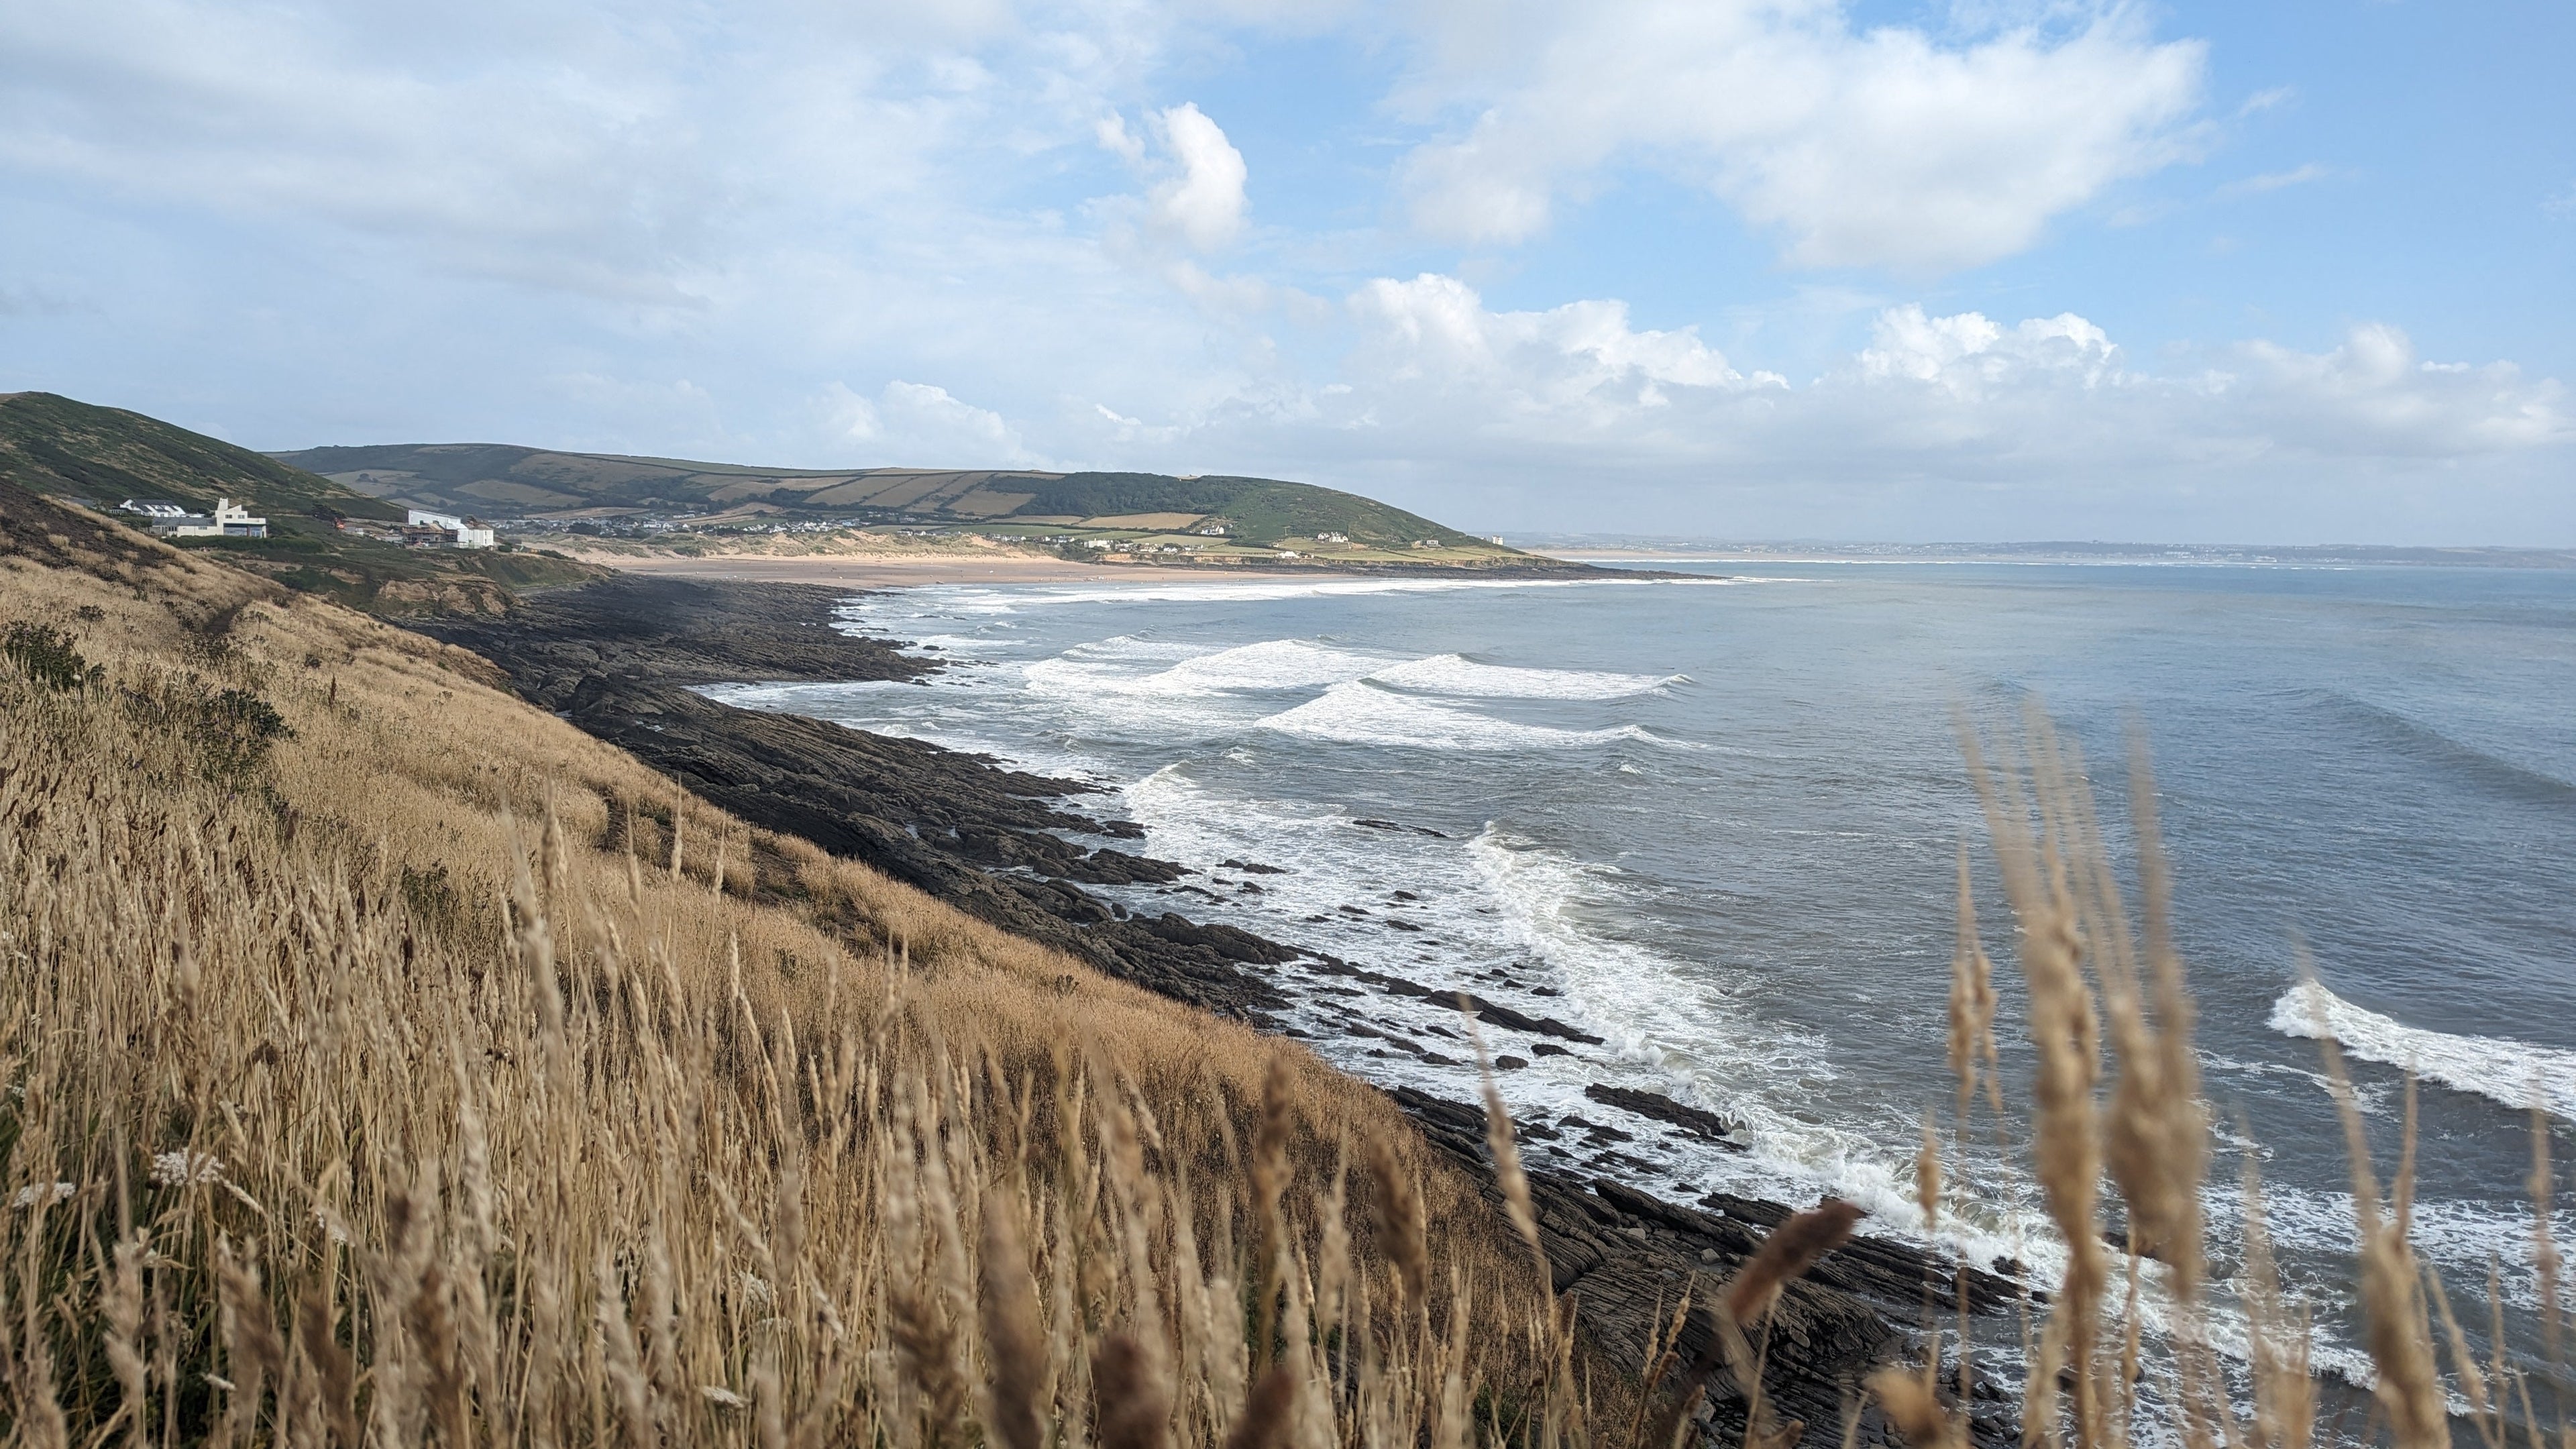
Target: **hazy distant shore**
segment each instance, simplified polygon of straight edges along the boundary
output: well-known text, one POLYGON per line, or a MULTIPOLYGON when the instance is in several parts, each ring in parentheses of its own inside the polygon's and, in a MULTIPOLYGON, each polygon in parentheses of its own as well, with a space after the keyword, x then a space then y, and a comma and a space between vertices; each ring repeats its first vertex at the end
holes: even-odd
POLYGON ((2361 545, 2235 545, 2076 542, 1911 544, 1804 542, 1760 543, 1608 537, 1596 540, 1562 536, 1519 541, 1517 547, 1565 562, 1629 567, 1669 563, 1791 564, 2093 564, 2139 566, 2354 567, 2379 566, 2576 569, 2576 550, 2487 547, 2396 547, 2361 545))

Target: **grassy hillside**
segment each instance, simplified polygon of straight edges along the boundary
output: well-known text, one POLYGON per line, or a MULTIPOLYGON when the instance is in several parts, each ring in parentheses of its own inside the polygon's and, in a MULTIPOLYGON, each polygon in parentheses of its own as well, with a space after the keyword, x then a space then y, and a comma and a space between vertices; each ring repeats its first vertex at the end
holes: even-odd
POLYGON ((319 505, 356 517, 400 522, 401 509, 269 457, 134 412, 91 405, 48 393, 25 392, 0 397, 0 475, 43 495, 88 499, 110 509, 127 497, 164 497, 206 511, 221 496, 252 501, 271 515, 307 515, 319 505))
POLYGON ((51 394, 28 392, 0 397, 0 480, 35 494, 88 504, 123 523, 132 521, 111 511, 128 497, 162 497, 205 510, 222 496, 246 503, 269 519, 269 538, 189 540, 180 546, 209 553, 294 588, 379 614, 492 615, 506 613, 518 588, 562 586, 598 575, 595 569, 535 552, 414 550, 341 532, 332 516, 399 523, 402 507, 270 457, 130 411, 91 405, 51 394))
POLYGON ((0 1354, 11 1443, 359 1443, 528 1445, 1053 1443, 1219 1444, 1240 1426, 1305 1421, 1311 1442, 1466 1443, 1470 1418, 1583 1412, 1542 1334, 1544 1288, 1477 1181, 1431 1155, 1390 1102, 1294 1045, 1141 992, 797 840, 746 827, 551 715, 508 696, 479 657, 53 509, 0 555, 0 920, 0 1144, 15 1208, 0 1213, 0 1354))
POLYGON ((565 523, 595 522, 650 514, 714 516, 724 522, 838 520, 859 524, 951 526, 1001 534, 1170 540, 1200 548, 1317 549, 1316 534, 1345 534, 1351 553, 1412 552, 1418 542, 1461 551, 1451 562, 1542 562, 1381 502, 1303 483, 1234 476, 1179 478, 1152 474, 920 469, 793 470, 487 445, 391 445, 319 448, 276 455, 285 462, 381 498, 565 523), (1199 530, 1220 525, 1227 531, 1221 544, 1199 530))

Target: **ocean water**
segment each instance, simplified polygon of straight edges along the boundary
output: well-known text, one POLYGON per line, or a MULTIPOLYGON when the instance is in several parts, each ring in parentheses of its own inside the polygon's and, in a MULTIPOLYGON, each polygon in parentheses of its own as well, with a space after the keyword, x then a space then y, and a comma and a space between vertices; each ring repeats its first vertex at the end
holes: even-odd
MULTIPOLYGON (((1151 853, 1195 868, 1181 886, 1124 891, 1126 905, 1232 922, 1293 945, 1581 1024, 1608 1044, 1540 1058, 1524 1034, 1485 1027, 1489 1048, 1532 1060, 1501 1079, 1516 1112, 1546 1122, 1570 1113, 1632 1133, 1607 1170, 1685 1201, 1714 1187, 1807 1203, 1828 1192, 1860 1201, 1884 1233, 1919 1233, 1910 1167, 1925 1109, 1949 1106, 1945 1018, 1958 844, 1968 841, 2005 1005, 1998 1036, 2015 1086, 2027 1071, 2008 918, 1953 725, 1958 713, 2006 725, 2035 693, 2085 749, 2116 849, 2124 843, 2126 731, 2142 728, 2153 750, 2219 1145, 2210 1198, 2220 1269, 2233 1266, 2243 1157, 2259 1162, 2285 1268, 2332 1335, 2323 1359, 2354 1368, 2351 1184, 2314 1040, 2320 1014, 2351 1054, 2384 1176, 2395 1164, 2405 1068, 2421 1077, 2418 1246, 2478 1322, 2491 1261, 2518 1322, 2538 1306, 2528 1195, 2533 1101, 2543 1101, 2562 1170, 2576 1151, 2576 574, 2496 570, 1944 565, 1707 565, 1691 580, 1563 583, 1225 580, 913 589, 852 600, 846 627, 905 639, 951 667, 927 683, 723 687, 718 697, 962 747, 1116 787, 1151 853), (1590 1082, 1652 1087, 1744 1122, 1753 1151, 1724 1153, 1584 1099, 1590 1082), (2320 994, 2299 995, 2296 944, 2316 960, 2320 994)), ((1317 1050, 1357 1073, 1471 1099, 1474 1077, 1455 1013, 1289 966, 1277 973, 1317 1050)), ((2060 1259, 2016 1163, 1976 1144, 1951 1167, 1975 1199, 1943 1239, 1981 1261, 2013 1255, 2046 1275, 2060 1259)), ((1528 1144, 1538 1161, 1599 1167, 1600 1149, 1575 1132, 1528 1144)))

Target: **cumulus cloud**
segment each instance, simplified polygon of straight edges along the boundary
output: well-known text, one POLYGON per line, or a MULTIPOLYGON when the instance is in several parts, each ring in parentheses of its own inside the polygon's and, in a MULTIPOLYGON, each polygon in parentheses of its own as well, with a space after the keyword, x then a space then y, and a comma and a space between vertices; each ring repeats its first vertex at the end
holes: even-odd
POLYGON ((1476 243, 1516 243, 1546 228, 1559 198, 1617 165, 1651 166, 1712 189, 1754 223, 1777 230, 1790 260, 1802 265, 1951 269, 1990 261, 2030 247, 2051 219, 2093 198, 2113 182, 2165 166, 2193 149, 2187 122, 2201 100, 2205 56, 2198 41, 2154 41, 2128 11, 2115 11, 2066 36, 2021 27, 1955 46, 1902 26, 1856 30, 1839 5, 1822 0, 1612 0, 1585 7, 1450 8, 1449 63, 1418 80, 1411 99, 1426 111, 1470 110, 1476 118, 1460 133, 1417 149, 1405 164, 1415 222, 1435 235, 1476 243), (1497 66, 1495 30, 1514 32, 1507 47, 1532 59, 1519 67, 1497 66))
POLYGON ((953 396, 943 387, 897 379, 887 383, 872 399, 835 380, 825 391, 819 405, 825 424, 846 443, 862 445, 892 464, 950 467, 1037 466, 1046 461, 1025 447, 1018 430, 997 411, 979 407, 953 396))
POLYGON ((1548 419, 1587 432, 1670 405, 1669 388, 1730 390, 1748 380, 1691 329, 1638 331, 1630 326, 1627 304, 1613 300, 1583 300, 1543 312, 1493 312, 1472 287, 1454 277, 1425 273, 1409 281, 1376 278, 1351 295, 1347 304, 1362 333, 1349 370, 1372 385, 1367 402, 1385 393, 1418 391, 1465 400, 1494 419, 1548 419))
MULTIPOLYGON (((1984 536, 2090 516, 2103 501, 2126 494, 2185 501, 2213 528, 2285 536, 2261 509, 2284 496, 2343 495, 2387 479, 2441 480, 2467 462, 2519 477, 2576 447, 2576 414, 2559 382, 2526 378, 2513 365, 2426 362, 2396 327, 2364 324, 2323 352, 2256 340, 2214 347, 2178 366, 2141 368, 2102 327, 2075 313, 2010 321, 1901 304, 1878 313, 1868 342, 1805 383, 1741 369, 1691 331, 1639 328, 1621 302, 1591 299, 1541 311, 1495 310, 1457 277, 1431 274, 1366 282, 1345 301, 1357 335, 1327 384, 1245 393, 1150 432, 1122 415, 1122 439, 1182 456, 1273 457, 1291 451, 1360 477, 1483 479, 1488 512, 1532 507, 1561 520, 1589 501, 1623 494, 1649 517, 1706 529, 1751 510, 1832 533, 1984 536), (1836 514, 1848 502, 1899 495, 1907 514, 1836 514)), ((1476 490, 1453 482, 1447 506, 1471 506, 1476 490)))
POLYGON ((1155 113, 1153 127, 1176 171, 1154 187, 1150 197, 1153 219, 1200 251, 1213 251, 1232 241, 1242 229, 1247 208, 1246 185, 1249 172, 1242 154, 1228 140, 1223 130, 1191 102, 1155 113))

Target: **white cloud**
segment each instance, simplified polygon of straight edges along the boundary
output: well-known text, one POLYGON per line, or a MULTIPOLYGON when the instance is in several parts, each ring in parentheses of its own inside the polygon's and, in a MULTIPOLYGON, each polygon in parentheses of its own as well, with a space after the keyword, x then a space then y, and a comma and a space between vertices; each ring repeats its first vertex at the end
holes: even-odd
POLYGON ((1249 174, 1243 156, 1228 140, 1222 129, 1192 102, 1158 112, 1154 118, 1156 132, 1179 171, 1153 188, 1151 202, 1155 218, 1201 251, 1212 251, 1232 241, 1242 228, 1247 207, 1245 186, 1249 174))
POLYGON ((1804 387, 1769 374, 1744 375, 1690 331, 1635 330, 1619 301, 1582 301, 1542 312, 1496 312, 1454 277, 1371 281, 1349 300, 1363 330, 1342 371, 1354 388, 1340 408, 1391 434, 1432 433, 1475 416, 1484 435, 1584 451, 1606 466, 1604 439, 1633 466, 1682 466, 1755 455, 1794 459, 1852 478, 1901 458, 1905 468, 1963 481, 2015 476, 2032 467, 2118 469, 2187 464, 2222 455, 2324 459, 2460 458, 2576 443, 2576 417, 2555 380, 2530 381, 2510 366, 2422 362, 2404 331, 2380 323, 2355 326, 2337 347, 2314 354, 2259 340, 2217 348, 2201 366, 2171 373, 2134 369, 2104 329, 2073 312, 2003 324, 1976 312, 1934 316, 1916 303, 1887 308, 1874 320, 1871 343, 1804 387))
POLYGON ((1543 312, 1492 312, 1472 288, 1453 277, 1427 273, 1408 281, 1375 279, 1350 296, 1348 305, 1362 332, 1349 366, 1372 385, 1364 397, 1370 407, 1401 393, 1465 400, 1493 426, 1512 427, 1532 423, 1589 432, 1669 405, 1668 388, 1733 389, 1747 380, 1691 329, 1640 332, 1631 328, 1625 303, 1606 300, 1580 301, 1543 312))
POLYGON ((2307 163, 2286 171, 2259 174, 2221 185, 2213 194, 2222 198, 2264 194, 2321 180, 2333 174, 2330 169, 2316 163, 2307 163))
POLYGON ((1095 122, 1095 137, 1101 148, 1119 156, 1131 165, 1141 165, 1144 158, 1144 141, 1128 129, 1122 116, 1113 113, 1095 122))
POLYGON ((2294 86, 2280 86, 2260 90, 2248 96, 2238 109, 2237 114, 2239 118, 2247 117, 2294 101, 2299 93, 2294 86))
POLYGON ((1994 387, 2022 382, 2036 372, 2079 378, 2088 387, 2116 377, 2118 351, 2101 328, 2073 313, 2022 321, 2008 331, 1976 311, 1933 318, 1917 303, 1883 310, 1873 325, 1873 344, 1854 358, 1856 375, 1870 380, 1903 379, 1934 384, 1957 398, 1979 397, 1994 387))
MULTIPOLYGON (((1708 531, 1769 527, 1840 536, 1993 537, 2100 527, 2109 512, 2132 507, 2147 538, 2180 526, 2207 537, 2290 539, 2380 487, 2459 488, 2463 478, 2532 479, 2576 453, 2576 414, 2557 381, 2527 379, 2509 364, 2425 363, 2398 328, 2365 324, 2322 353, 2258 341, 2219 346, 2175 367, 2141 369, 2102 328, 2076 313, 2004 322, 1973 312, 1935 314, 1914 303, 1881 310, 1867 344, 1803 385, 1740 369, 1689 329, 1639 329, 1621 302, 1589 299, 1542 311, 1496 311, 1458 278, 1429 274, 1365 283, 1345 303, 1358 334, 1328 383, 1256 387, 1165 415, 1155 431, 1119 415, 1126 457, 1223 458, 1235 469, 1295 457, 1308 477, 1406 487, 1410 501, 1468 519, 1520 519, 1539 527, 1603 526, 1613 517, 1708 531)), ((2576 527, 2576 500, 2560 499, 2558 528, 2576 527)), ((2519 497, 2498 480, 2492 499, 2519 497)))
POLYGON ((1461 135, 1416 149, 1405 166, 1416 222, 1434 234, 1475 243, 1516 243, 1546 228, 1560 195, 1581 190, 1616 165, 1646 165, 1710 187, 1754 223, 1781 232, 1789 260, 1807 266, 1885 265, 1928 271, 1976 265, 2028 248, 2052 218, 2095 197, 2113 182, 2160 168, 2192 151, 2188 119, 2200 101, 2205 57, 2198 41, 2154 42, 2127 12, 2114 12, 2065 37, 2020 28, 1957 46, 1897 26, 1858 31, 1830 0, 1612 0, 1595 6, 1449 7, 1448 63, 1416 81, 1410 99, 1419 110, 1468 109, 1476 115, 1461 135))
POLYGON ((962 153, 989 176, 1018 152, 1072 141, 1100 114, 1102 88, 1127 84, 1114 25, 1097 26, 1090 46, 1055 46, 995 4, 819 10, 794 0, 753 0, 753 10, 781 10, 729 28, 678 2, 609 7, 600 0, 465 0, 443 7, 352 7, 302 0, 246 7, 213 0, 29 0, 0 7, 0 169, 69 180, 104 193, 252 218, 340 228, 456 272, 645 303, 698 305, 778 227, 854 217, 916 221, 957 207, 962 153))
POLYGON ((872 399, 835 380, 824 392, 819 409, 826 427, 839 435, 843 443, 860 445, 887 465, 962 467, 1037 466, 1045 461, 1023 444, 1018 430, 999 413, 958 399, 942 387, 897 379, 890 382, 872 399))

